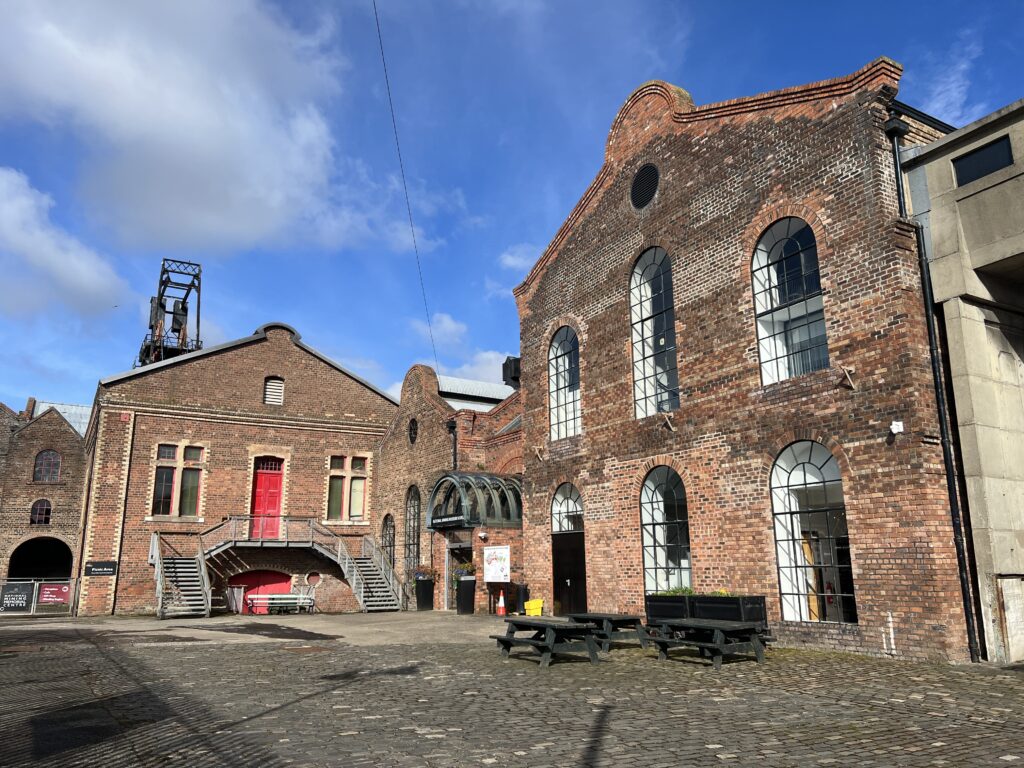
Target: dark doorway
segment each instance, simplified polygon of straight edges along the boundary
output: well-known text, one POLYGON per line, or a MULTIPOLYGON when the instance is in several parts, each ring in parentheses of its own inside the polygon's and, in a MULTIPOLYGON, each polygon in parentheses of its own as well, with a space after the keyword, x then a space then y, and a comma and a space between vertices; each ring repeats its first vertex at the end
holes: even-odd
POLYGON ((73 556, 69 547, 59 539, 48 537, 38 537, 27 541, 18 546, 10 556, 7 579, 65 579, 71 577, 73 556))
POLYGON ((458 581, 454 575, 456 566, 463 564, 467 564, 472 563, 472 555, 473 551, 471 545, 451 547, 448 550, 448 575, 447 608, 454 611, 456 607, 456 598, 458 581))
POLYGON ((561 615, 587 611, 586 566, 584 533, 581 531, 552 534, 553 615, 561 615))

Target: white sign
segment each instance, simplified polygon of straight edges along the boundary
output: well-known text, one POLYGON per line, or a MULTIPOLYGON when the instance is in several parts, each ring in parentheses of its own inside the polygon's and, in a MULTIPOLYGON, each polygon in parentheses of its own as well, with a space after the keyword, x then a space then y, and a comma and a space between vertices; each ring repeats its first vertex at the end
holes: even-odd
POLYGON ((510 545, 484 547, 484 582, 510 582, 510 545))

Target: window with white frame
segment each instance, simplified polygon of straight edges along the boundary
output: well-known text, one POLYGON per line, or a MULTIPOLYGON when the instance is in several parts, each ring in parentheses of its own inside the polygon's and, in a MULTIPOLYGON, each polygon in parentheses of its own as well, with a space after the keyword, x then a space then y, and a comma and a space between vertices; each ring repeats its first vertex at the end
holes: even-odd
POLYGON ((682 480, 676 471, 669 466, 655 466, 645 478, 640 495, 641 538, 643 551, 644 585, 645 593, 649 594, 677 588, 691 586, 691 563, 687 503, 682 480))
POLYGON ((642 253, 633 269, 630 284, 630 314, 632 346, 634 399, 636 419, 677 409, 680 404, 676 351, 671 263, 667 252, 659 247, 652 247, 642 253))
POLYGON ((549 347, 548 368, 550 440, 555 440, 579 434, 581 430, 579 360, 579 345, 578 338, 574 330, 567 326, 562 326, 555 334, 549 347))
POLYGON ((365 516, 366 496, 366 487, 368 472, 368 457, 359 455, 352 456, 334 455, 329 458, 328 494, 326 520, 333 522, 349 521, 354 522, 362 522, 365 516))
POLYGON ((553 533, 580 532, 584 530, 583 507, 582 499, 576 487, 570 483, 562 483, 553 495, 551 513, 552 519, 551 528, 553 533))
POLYGON ((820 443, 805 440, 793 443, 781 452, 774 463, 771 475, 771 493, 783 620, 856 623, 857 619, 849 534, 847 526, 842 483, 837 462, 829 449, 820 443))
POLYGON ((786 217, 775 222, 762 235, 755 250, 752 265, 752 276, 760 366, 763 384, 769 384, 828 367, 829 359, 816 241, 811 227, 804 220, 794 217, 786 217))

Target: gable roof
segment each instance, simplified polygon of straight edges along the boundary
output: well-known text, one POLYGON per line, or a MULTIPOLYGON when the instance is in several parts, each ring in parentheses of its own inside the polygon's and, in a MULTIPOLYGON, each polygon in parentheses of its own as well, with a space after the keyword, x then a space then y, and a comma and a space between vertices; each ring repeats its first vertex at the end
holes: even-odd
POLYGON ((288 331, 294 344, 336 370, 361 384, 393 404, 398 405, 398 401, 386 392, 301 341, 301 335, 290 325, 280 322, 271 322, 260 326, 252 335, 157 362, 104 378, 99 381, 99 386, 106 386, 150 373, 152 371, 184 364, 203 357, 267 339, 267 330, 278 329, 288 331))
POLYGON ((457 410, 463 408, 482 411, 488 411, 515 392, 513 388, 506 385, 442 375, 438 375, 438 393, 450 405, 457 410))
POLYGON ((33 418, 27 423, 15 430, 14 434, 19 434, 24 431, 31 428, 51 413, 55 414, 79 440, 84 439, 84 434, 80 432, 68 419, 61 411, 54 407, 50 406, 33 418))
POLYGON ((92 405, 72 404, 43 401, 37 401, 31 415, 34 418, 41 415, 52 408, 62 415, 65 419, 80 435, 84 436, 90 419, 92 409, 92 405))

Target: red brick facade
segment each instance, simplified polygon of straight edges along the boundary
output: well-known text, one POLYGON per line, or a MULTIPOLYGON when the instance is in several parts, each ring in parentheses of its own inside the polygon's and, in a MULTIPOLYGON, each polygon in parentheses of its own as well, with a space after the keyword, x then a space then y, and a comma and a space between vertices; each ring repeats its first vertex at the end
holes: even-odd
POLYGON ((521 321, 524 428, 525 458, 525 566, 532 594, 551 602, 551 501, 558 484, 572 481, 583 496, 589 607, 596 610, 641 612, 644 592, 639 502, 643 479, 654 465, 671 465, 683 480, 688 506, 693 588, 767 595, 771 623, 782 641, 866 652, 964 660, 967 647, 946 493, 912 229, 898 218, 892 160, 882 126, 901 70, 883 58, 847 78, 696 108, 685 92, 663 83, 646 83, 629 98, 611 127, 604 167, 516 294, 521 321), (859 619, 851 624, 781 621, 769 476, 774 460, 790 442, 815 439, 832 450, 841 470, 859 619), (773 221, 798 216, 810 224, 817 242, 830 364, 823 369, 762 386, 751 285, 751 263, 757 239, 773 221), (629 301, 629 277, 641 252, 657 244, 671 257, 681 407, 670 413, 634 418, 629 301), (582 435, 553 442, 548 439, 547 354, 553 332, 566 323, 579 333, 582 435), (644 163, 657 164, 661 177, 657 197, 639 212, 630 203, 630 181, 644 163), (887 431, 890 420, 904 421, 906 432, 893 438, 887 431))

